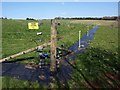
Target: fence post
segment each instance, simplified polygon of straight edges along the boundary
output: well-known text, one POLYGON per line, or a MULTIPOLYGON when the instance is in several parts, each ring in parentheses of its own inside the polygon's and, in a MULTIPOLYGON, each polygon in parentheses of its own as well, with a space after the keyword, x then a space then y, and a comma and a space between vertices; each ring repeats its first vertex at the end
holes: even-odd
POLYGON ((51 50, 51 55, 50 59, 51 59, 50 67, 50 71, 54 72, 55 70, 56 72, 56 54, 57 40, 57 24, 55 19, 53 20, 51 20, 51 48, 50 46, 51 50))

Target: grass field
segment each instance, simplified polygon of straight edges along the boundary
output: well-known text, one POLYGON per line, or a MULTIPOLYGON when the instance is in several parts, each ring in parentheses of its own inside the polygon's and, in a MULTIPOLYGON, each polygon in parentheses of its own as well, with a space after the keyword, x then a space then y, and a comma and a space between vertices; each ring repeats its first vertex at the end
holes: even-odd
MULTIPOLYGON (((26 50, 33 47, 37 46, 35 42, 33 40, 37 41, 38 45, 45 43, 50 41, 50 20, 44 20, 42 21, 43 25, 39 27, 41 28, 37 30, 29 30, 27 26, 28 21, 29 22, 33 22, 31 21, 19 20, 3 20, 2 37, 3 35, 2 40, 2 55, 3 53, 2 57, 4 58, 13 54, 15 54, 22 51, 26 50), (44 34, 40 36, 35 35, 38 33, 36 32, 41 32, 44 34), (40 38, 42 41, 43 42, 39 42, 40 38)), ((61 24, 62 25, 58 26, 58 33, 59 31, 58 38, 62 39, 59 41, 58 42, 58 46, 59 46, 64 42, 66 46, 64 47, 67 48, 72 45, 72 44, 78 40, 78 31, 80 30, 82 31, 82 35, 85 34, 88 29, 87 25, 86 24, 84 25, 80 24, 82 25, 76 24, 71 24, 67 21, 61 21, 60 20, 61 24)), ((20 57, 20 58, 23 57, 34 56, 37 54, 33 52, 33 53, 28 54, 20 57)), ((89 29, 93 26, 89 25, 90 26, 89 29)))
MULTIPOLYGON (((73 88, 77 87, 78 88, 86 88, 90 87, 86 82, 84 77, 82 76, 81 71, 90 83, 96 87, 104 88, 113 87, 117 87, 120 83, 119 79, 116 77, 120 74, 119 70, 120 70, 119 66, 120 62, 118 58, 118 29, 115 24, 113 25, 114 20, 110 22, 104 21, 104 25, 103 25, 102 21, 94 21, 97 22, 99 26, 99 30, 96 33, 94 38, 90 43, 89 41, 89 46, 86 51, 82 54, 77 56, 79 57, 76 60, 76 66, 75 64, 76 69, 73 73, 73 79, 68 82, 69 86, 69 87, 66 88, 73 88), (113 74, 115 78, 110 79, 113 74), (109 77, 106 76, 108 75, 109 77)), ((39 27, 41 28, 38 30, 28 30, 27 25, 27 23, 32 21, 20 20, 3 20, 2 31, 3 38, 2 39, 2 50, 3 58, 8 56, 19 52, 36 46, 36 44, 31 40, 36 38, 39 45, 46 42, 49 42, 50 38, 50 20, 43 20, 43 25, 39 27), (36 36, 36 33, 42 31, 44 35, 38 36, 36 36), (43 40, 43 42, 39 42, 39 38, 43 40)), ((97 24, 92 21, 82 21, 78 21, 70 20, 72 21, 66 20, 60 20, 61 25, 59 26, 58 27, 58 33, 59 31, 58 38, 62 39, 58 42, 58 46, 60 46, 64 41, 65 45, 65 48, 67 48, 73 44, 78 40, 78 31, 81 30, 83 35, 88 31, 88 25, 90 30, 94 24, 95 25, 97 24)), ((30 82, 26 81, 17 80, 12 78, 7 77, 3 77, 3 87, 6 88, 11 87, 11 88, 15 87, 19 87, 20 84, 21 86, 20 88, 28 87, 27 88, 31 87, 34 88, 45 88, 45 87, 38 84, 37 82, 30 84, 30 82)), ((21 58, 32 57, 30 56, 36 57, 38 53, 34 52, 27 54, 19 57, 17 58, 21 58)), ((37 61, 37 59, 32 59, 34 60, 27 60, 21 62, 23 63, 34 61, 37 61)))
POLYGON ((74 78, 73 81, 70 82, 72 87, 73 86, 79 88, 89 87, 88 83, 86 83, 85 78, 87 78, 87 79, 91 85, 97 88, 119 88, 120 82, 120 81, 119 77, 120 73, 119 69, 120 71, 119 65, 120 63, 118 53, 118 28, 115 27, 111 28, 108 26, 100 26, 98 31, 96 33, 94 39, 90 42, 88 47, 86 51, 83 54, 79 55, 76 61, 76 70, 74 70, 74 75, 73 73, 74 78), (84 86, 85 85, 87 86, 84 86))
POLYGON ((105 26, 118 27, 118 21, 112 20, 74 20, 70 22, 73 23, 78 23, 87 24, 91 24, 101 26, 105 26))

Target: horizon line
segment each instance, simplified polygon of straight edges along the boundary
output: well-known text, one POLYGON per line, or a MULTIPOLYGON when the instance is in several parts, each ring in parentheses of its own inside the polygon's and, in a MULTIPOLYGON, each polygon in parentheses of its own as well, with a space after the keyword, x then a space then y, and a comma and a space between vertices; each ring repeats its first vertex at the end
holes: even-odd
POLYGON ((71 17, 67 17, 61 16, 57 16, 53 18, 36 18, 32 17, 20 18, 16 18, 6 17, 4 16, 0 17, 1 18, 14 19, 26 19, 27 18, 36 19, 40 20, 38 19, 53 19, 57 17, 58 19, 58 17, 61 18, 97 18, 110 17, 119 17, 119 15, 113 15, 109 16, 83 16, 77 17, 79 16, 71 17))

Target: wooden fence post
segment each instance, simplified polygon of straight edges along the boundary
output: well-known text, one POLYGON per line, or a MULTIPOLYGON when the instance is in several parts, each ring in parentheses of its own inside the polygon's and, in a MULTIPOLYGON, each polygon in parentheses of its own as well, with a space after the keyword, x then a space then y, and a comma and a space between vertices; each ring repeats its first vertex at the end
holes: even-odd
POLYGON ((51 48, 50 46, 51 50, 51 55, 50 59, 51 59, 50 67, 50 71, 54 72, 55 70, 56 72, 56 54, 57 40, 57 24, 55 19, 53 20, 51 20, 51 48))

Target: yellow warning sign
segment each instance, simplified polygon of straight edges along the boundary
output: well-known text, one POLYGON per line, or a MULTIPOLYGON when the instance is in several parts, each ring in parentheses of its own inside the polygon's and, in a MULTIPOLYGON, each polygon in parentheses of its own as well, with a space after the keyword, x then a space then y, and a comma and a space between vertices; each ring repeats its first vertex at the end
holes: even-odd
POLYGON ((31 29, 39 29, 38 22, 32 22, 28 23, 28 28, 31 29))

